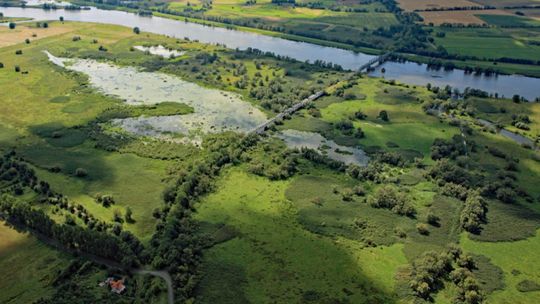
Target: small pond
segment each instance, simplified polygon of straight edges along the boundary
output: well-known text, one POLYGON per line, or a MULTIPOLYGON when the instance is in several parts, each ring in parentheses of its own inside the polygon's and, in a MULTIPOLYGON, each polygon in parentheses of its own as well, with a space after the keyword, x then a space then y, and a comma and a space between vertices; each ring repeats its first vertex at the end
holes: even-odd
POLYGON ((369 158, 363 150, 356 148, 348 147, 339 145, 332 140, 328 140, 318 133, 286 129, 277 134, 278 137, 284 140, 288 147, 293 148, 308 148, 313 149, 324 155, 325 155, 334 160, 343 162, 346 164, 355 164, 361 166, 366 166, 369 160, 369 158))
POLYGON ((159 46, 149 46, 151 47, 143 46, 134 46, 134 49, 144 52, 147 52, 153 55, 156 55, 167 59, 181 56, 186 53, 185 52, 172 49, 169 49, 161 45, 157 45, 159 46))

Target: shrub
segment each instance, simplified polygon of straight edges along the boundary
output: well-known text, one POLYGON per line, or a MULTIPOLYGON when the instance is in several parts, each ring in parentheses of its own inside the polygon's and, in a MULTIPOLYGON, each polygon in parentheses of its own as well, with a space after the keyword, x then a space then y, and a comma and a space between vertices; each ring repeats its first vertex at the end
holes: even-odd
POLYGON ((353 93, 345 93, 343 97, 346 100, 352 100, 356 99, 356 95, 353 93))
POLYGON ((506 203, 515 203, 516 201, 516 195, 515 191, 510 188, 506 187, 502 188, 497 189, 496 194, 496 198, 500 200, 501 202, 506 203))
POLYGON ((418 223, 416 226, 417 231, 421 234, 424 235, 429 235, 429 230, 427 225, 423 223, 418 223))
POLYGON ((456 198, 463 201, 466 200, 468 193, 468 189, 465 187, 461 185, 450 182, 449 182, 444 184, 444 185, 441 189, 441 193, 444 195, 456 198))
POLYGON ((388 114, 386 110, 381 110, 379 113, 378 118, 379 118, 384 121, 389 121, 389 117, 388 114))
POLYGON ((427 221, 430 225, 435 226, 439 226, 440 224, 439 225, 440 218, 437 216, 431 213, 430 212, 427 216, 427 221))
POLYGON ((537 283, 537 282, 529 280, 522 280, 524 281, 520 281, 516 286, 517 290, 521 292, 525 292, 540 291, 540 284, 537 283))
POLYGON ((367 115, 361 111, 356 111, 354 114, 354 116, 356 119, 363 120, 368 117, 367 116, 367 115))
POLYGON ((98 195, 96 199, 96 202, 101 204, 105 207, 109 207, 111 205, 115 204, 115 200, 114 200, 113 196, 109 195, 98 195))
POLYGON ((9 25, 9 29, 15 29, 16 25, 16 23, 12 22, 10 22, 9 25))
POLYGON ((476 234, 480 232, 481 226, 486 220, 487 206, 486 202, 478 192, 479 191, 474 191, 468 195, 468 197, 466 200, 460 216, 460 221, 461 225, 465 230, 476 234))
POLYGON ((77 168, 75 171, 75 176, 80 177, 86 177, 88 174, 86 170, 82 168, 77 168))
POLYGON ((120 210, 119 209, 115 209, 113 213, 113 221, 118 223, 122 223, 123 221, 122 214, 120 210))
POLYGON ((407 201, 407 199, 404 194, 397 191, 395 187, 389 186, 384 186, 380 187, 370 199, 370 203, 371 207, 388 209, 395 213, 400 215, 413 216, 417 212, 407 201))

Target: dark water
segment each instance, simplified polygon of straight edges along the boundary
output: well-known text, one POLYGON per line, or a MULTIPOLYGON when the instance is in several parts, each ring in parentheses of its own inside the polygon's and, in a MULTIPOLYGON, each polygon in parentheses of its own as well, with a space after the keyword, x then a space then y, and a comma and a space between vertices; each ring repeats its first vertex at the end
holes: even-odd
MULTIPOLYGON (((78 11, 50 10, 44 10, 35 8, 3 7, 0 10, 5 16, 22 17, 29 17, 39 20, 57 20, 62 15, 66 20, 87 22, 106 23, 133 27, 137 26, 144 31, 180 38, 186 37, 208 43, 220 43, 232 48, 244 49, 251 47, 281 55, 291 57, 301 61, 310 61, 321 60, 338 64, 347 69, 353 70, 370 60, 373 56, 346 50, 303 42, 299 42, 247 32, 238 31, 157 17, 147 17, 120 11, 95 9, 78 11)), ((444 71, 433 71, 427 70, 426 66, 410 62, 404 63, 388 62, 383 65, 386 70, 385 77, 407 83, 419 85, 424 85, 428 83, 439 86, 450 85, 461 90, 467 87, 471 87, 509 97, 516 93, 530 100, 540 96, 540 79, 515 75, 502 75, 494 77, 467 75, 462 70, 444 71)), ((372 75, 381 77, 380 66, 372 75)))
POLYGON ((492 93, 497 93, 501 96, 511 98, 514 94, 518 94, 532 101, 536 98, 540 96, 540 79, 518 75, 506 75, 490 76, 470 74, 464 72, 463 70, 455 69, 451 71, 428 69, 426 64, 420 64, 412 62, 388 62, 379 67, 369 75, 391 79, 399 80, 400 82, 418 85, 424 85, 428 83, 441 87, 448 85, 454 88, 458 88, 462 91, 467 87, 479 89, 492 93), (380 72, 384 66, 385 73, 380 72))

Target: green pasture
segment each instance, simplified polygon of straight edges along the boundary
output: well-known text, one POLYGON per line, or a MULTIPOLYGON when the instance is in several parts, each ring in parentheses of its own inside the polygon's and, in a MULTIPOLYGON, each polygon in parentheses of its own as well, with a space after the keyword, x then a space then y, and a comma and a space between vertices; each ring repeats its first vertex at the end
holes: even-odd
POLYGON ((297 222, 297 208, 294 202, 287 200, 285 193, 293 184, 289 181, 272 181, 245 173, 239 167, 228 171, 219 182, 217 191, 206 198, 200 203, 195 217, 205 225, 228 226, 232 232, 232 239, 219 244, 206 251, 203 269, 207 270, 199 289, 201 302, 210 303, 219 299, 225 299, 231 303, 280 301, 281 302, 301 302, 311 298, 320 301, 350 301, 355 303, 394 302, 391 278, 399 266, 406 262, 398 245, 387 247, 362 249, 357 242, 349 239, 334 240, 307 231, 297 222), (387 260, 382 256, 393 257, 387 260), (332 286, 340 286, 339 290, 332 286), (367 269, 364 273, 364 265, 367 269))
POLYGON ((460 242, 465 250, 472 253, 484 255, 490 259, 492 263, 499 267, 503 270, 505 287, 503 290, 498 290, 488 296, 487 301, 494 304, 505 303, 534 303, 540 301, 540 291, 536 291, 522 292, 517 289, 517 285, 521 282, 528 280, 538 283, 540 282, 540 263, 537 258, 537 253, 540 248, 540 236, 537 232, 533 237, 524 240, 513 242, 479 242, 470 240, 465 233, 461 235, 460 242))
POLYGON ((0 221, 0 269, 2 269, 2 277, 0 280, 0 302, 5 303, 31 303, 43 297, 50 296, 53 292, 51 284, 57 272, 64 268, 69 262, 69 257, 55 250, 40 242, 35 238, 25 233, 18 232, 12 228, 7 226, 4 221, 0 221))
POLYGON ((458 54, 462 55, 475 56, 479 58, 490 58, 495 59, 503 57, 525 59, 538 60, 538 55, 540 52, 540 46, 528 44, 527 40, 540 34, 538 29, 511 29, 489 28, 441 28, 438 30, 446 33, 444 38, 435 37, 435 42, 439 45, 443 46, 450 54, 458 54))
POLYGON ((540 27, 540 21, 526 17, 517 16, 509 15, 487 15, 479 14, 478 17, 483 20, 487 23, 491 25, 502 27, 540 27))
POLYGON ((365 120, 354 119, 354 125, 361 128, 365 133, 365 138, 358 140, 359 144, 366 147, 370 146, 387 147, 389 142, 396 144, 398 149, 409 149, 418 151, 426 156, 435 138, 449 138, 458 132, 458 128, 451 127, 432 116, 425 115, 421 107, 421 102, 428 98, 429 94, 421 89, 414 89, 410 87, 385 85, 377 79, 366 78, 359 80, 357 85, 346 91, 362 98, 332 103, 321 109, 322 120, 333 123, 353 117, 355 112, 360 111, 368 116, 365 120), (381 110, 387 111, 389 116, 388 123, 377 118, 381 110))

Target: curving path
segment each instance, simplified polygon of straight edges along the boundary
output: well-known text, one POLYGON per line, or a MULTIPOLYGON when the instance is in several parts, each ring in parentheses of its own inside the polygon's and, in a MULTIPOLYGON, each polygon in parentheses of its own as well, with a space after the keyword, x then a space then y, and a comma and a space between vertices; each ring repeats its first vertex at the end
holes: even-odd
POLYGON ((169 304, 173 304, 174 302, 174 291, 172 281, 172 279, 170 275, 167 271, 159 271, 149 270, 138 269, 134 270, 130 270, 134 273, 137 274, 145 275, 146 274, 161 278, 166 281, 168 292, 168 302, 169 304))

